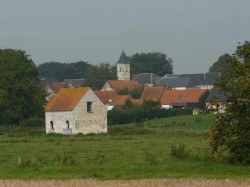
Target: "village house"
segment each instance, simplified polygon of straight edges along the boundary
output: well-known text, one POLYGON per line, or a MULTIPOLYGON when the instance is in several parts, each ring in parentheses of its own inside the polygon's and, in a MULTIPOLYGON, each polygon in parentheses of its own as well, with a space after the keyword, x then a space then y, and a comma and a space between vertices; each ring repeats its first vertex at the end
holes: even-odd
POLYGON ((45 110, 46 128, 46 133, 60 133, 68 135, 71 134, 84 133, 82 134, 95 133, 107 133, 107 111, 105 106, 90 88, 84 87, 82 88, 63 88, 59 90, 57 94, 52 97, 46 106, 45 110))
POLYGON ((190 88, 192 89, 180 90, 165 90, 162 96, 160 101, 161 101, 162 108, 167 108, 165 109, 174 108, 194 108, 198 107, 199 101, 200 96, 206 92, 206 90, 205 89, 195 88, 190 88))
POLYGON ((230 92, 226 92, 217 87, 214 87, 210 92, 205 102, 206 102, 206 108, 208 111, 212 111, 214 113, 224 113, 226 110, 226 101, 229 96, 231 96, 231 94, 230 92))
POLYGON ((126 90, 127 89, 129 91, 136 89, 140 86, 139 85, 137 81, 130 81, 114 80, 108 80, 104 85, 101 90, 107 90, 111 91, 112 90, 118 92, 122 90, 126 90))

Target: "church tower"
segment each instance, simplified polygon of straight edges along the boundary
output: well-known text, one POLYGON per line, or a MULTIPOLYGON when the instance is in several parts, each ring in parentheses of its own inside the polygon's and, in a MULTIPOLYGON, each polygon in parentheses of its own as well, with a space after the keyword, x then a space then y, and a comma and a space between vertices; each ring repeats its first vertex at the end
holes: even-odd
POLYGON ((116 65, 117 67, 117 76, 118 80, 120 80, 129 81, 130 79, 130 66, 129 59, 126 55, 124 51, 122 51, 122 53, 116 65))

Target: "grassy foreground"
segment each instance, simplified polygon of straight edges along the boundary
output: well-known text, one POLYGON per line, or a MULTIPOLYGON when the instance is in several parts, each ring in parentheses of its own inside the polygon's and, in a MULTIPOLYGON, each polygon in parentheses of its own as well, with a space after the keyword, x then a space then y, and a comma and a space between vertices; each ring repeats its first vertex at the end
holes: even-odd
POLYGON ((24 130, 18 129, 0 129, 2 135, 0 139, 0 178, 5 179, 68 179, 87 178, 110 179, 131 179, 154 178, 212 178, 216 179, 237 178, 250 178, 250 167, 246 166, 221 164, 214 162, 210 155, 210 151, 208 148, 208 134, 211 126, 215 120, 214 116, 204 115, 197 116, 183 116, 161 119, 145 122, 143 127, 137 127, 133 124, 129 124, 120 126, 110 126, 108 134, 63 136, 58 134, 45 135, 44 129, 28 129, 24 130), (177 150, 173 153, 173 149, 177 150))

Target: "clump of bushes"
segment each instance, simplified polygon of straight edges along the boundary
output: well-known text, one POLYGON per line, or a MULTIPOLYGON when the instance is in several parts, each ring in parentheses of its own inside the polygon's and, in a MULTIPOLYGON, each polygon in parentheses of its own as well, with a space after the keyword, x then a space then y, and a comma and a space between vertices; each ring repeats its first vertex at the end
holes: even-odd
POLYGON ((45 126, 45 119, 43 118, 36 117, 32 117, 24 120, 20 123, 20 127, 25 128, 37 127, 41 127, 45 126))
POLYGON ((139 105, 133 105, 130 101, 126 102, 126 104, 122 106, 117 106, 112 109, 112 110, 108 111, 108 124, 110 125, 119 124, 123 124, 135 122, 142 122, 146 120, 149 120, 157 118, 162 118, 175 116, 192 114, 192 109, 165 109, 161 108, 160 103, 159 101, 151 101, 149 100, 144 102, 142 105, 138 106, 139 105))

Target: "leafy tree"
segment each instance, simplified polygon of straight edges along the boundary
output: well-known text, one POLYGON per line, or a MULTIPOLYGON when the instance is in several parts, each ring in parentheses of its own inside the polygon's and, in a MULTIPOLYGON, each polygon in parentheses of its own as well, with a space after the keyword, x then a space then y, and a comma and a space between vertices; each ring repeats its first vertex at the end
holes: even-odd
POLYGON ((129 95, 134 99, 138 99, 140 98, 142 93, 144 89, 144 86, 140 86, 135 89, 130 91, 126 88, 123 90, 118 91, 118 94, 121 95, 129 95))
POLYGON ((108 63, 101 63, 99 64, 100 65, 90 66, 86 69, 85 74, 86 84, 90 87, 95 90, 100 90, 107 80, 113 80, 117 79, 116 71, 116 67, 114 66, 112 66, 108 63))
POLYGON ((45 88, 43 84, 37 77, 38 72, 36 67, 31 58, 27 55, 25 51, 9 49, 0 50, 0 108, 0 119, 2 123, 7 123, 18 124, 22 120, 28 118, 32 116, 44 116, 45 95, 46 96, 45 88))
POLYGON ((57 81, 62 81, 65 79, 79 79, 84 77, 85 76, 85 72, 88 67, 93 66, 83 61, 78 61, 80 62, 68 63, 51 62, 47 62, 39 65, 38 68, 38 77, 41 78, 52 78, 56 80, 57 81))
POLYGON ((214 62, 214 63, 209 69, 210 74, 212 72, 216 72, 225 73, 227 71, 228 65, 229 67, 228 60, 230 59, 230 55, 226 53, 226 54, 220 56, 216 62, 214 62))
POLYGON ((154 52, 152 53, 146 53, 134 54, 134 55, 130 57, 131 71, 132 74, 145 73, 154 73, 159 76, 162 76, 166 74, 172 74, 173 72, 173 63, 172 59, 167 57, 167 55, 159 52, 154 52))
POLYGON ((207 90, 200 96, 199 101, 198 107, 203 110, 204 110, 206 106, 206 102, 205 102, 209 94, 209 91, 207 90))
POLYGON ((250 97, 250 42, 246 41, 243 45, 238 46, 235 53, 228 60, 229 67, 228 70, 230 75, 226 81, 224 76, 217 82, 218 86, 225 91, 228 91, 232 94, 228 98, 226 103, 227 109, 225 114, 218 117, 216 123, 211 132, 210 140, 211 138, 210 144, 215 154, 216 153, 221 152, 225 153, 225 160, 235 164, 241 163, 242 164, 250 164, 250 97))

